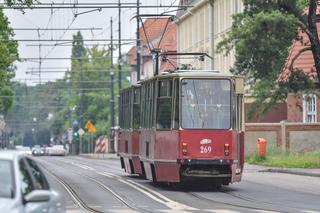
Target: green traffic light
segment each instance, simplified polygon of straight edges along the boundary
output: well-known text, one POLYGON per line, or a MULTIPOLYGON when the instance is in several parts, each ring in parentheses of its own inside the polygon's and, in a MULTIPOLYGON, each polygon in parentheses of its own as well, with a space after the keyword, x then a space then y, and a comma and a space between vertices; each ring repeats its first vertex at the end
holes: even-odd
POLYGON ((79 137, 77 136, 79 135, 77 131, 75 131, 74 133, 73 131, 73 136, 75 137, 79 137))

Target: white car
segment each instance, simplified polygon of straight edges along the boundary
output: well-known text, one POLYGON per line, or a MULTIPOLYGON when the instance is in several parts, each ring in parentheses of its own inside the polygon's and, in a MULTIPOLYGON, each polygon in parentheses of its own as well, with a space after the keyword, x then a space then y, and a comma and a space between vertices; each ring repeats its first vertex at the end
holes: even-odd
POLYGON ((30 147, 24 146, 16 146, 16 150, 21 153, 24 154, 31 155, 32 153, 32 151, 30 147))
POLYGON ((18 152, 6 151, 0 151, 0 212, 21 213, 36 213, 40 212, 57 213, 63 213, 66 211, 63 197, 58 193, 51 189, 44 174, 35 161, 29 157, 18 152))
POLYGON ((67 152, 63 145, 55 145, 51 147, 47 147, 46 150, 46 154, 49 155, 53 155, 57 156, 58 155, 63 156, 67 155, 67 152))

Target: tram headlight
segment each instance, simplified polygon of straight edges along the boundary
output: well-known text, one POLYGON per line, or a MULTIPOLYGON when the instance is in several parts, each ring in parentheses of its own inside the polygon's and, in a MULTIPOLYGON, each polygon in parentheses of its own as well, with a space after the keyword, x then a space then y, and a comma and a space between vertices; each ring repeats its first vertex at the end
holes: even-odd
POLYGON ((225 156, 229 156, 230 152, 230 144, 226 143, 225 145, 224 143, 224 152, 225 156))
POLYGON ((182 143, 182 153, 183 155, 187 155, 188 151, 188 144, 186 143, 182 143))

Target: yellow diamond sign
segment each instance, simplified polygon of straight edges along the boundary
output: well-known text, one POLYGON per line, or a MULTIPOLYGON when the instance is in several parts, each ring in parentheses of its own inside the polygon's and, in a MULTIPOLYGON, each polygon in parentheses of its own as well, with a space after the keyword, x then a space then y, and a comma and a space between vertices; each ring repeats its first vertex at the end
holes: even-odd
POLYGON ((85 129, 89 130, 87 131, 91 133, 92 133, 96 132, 96 128, 95 127, 90 120, 88 120, 85 126, 85 129))

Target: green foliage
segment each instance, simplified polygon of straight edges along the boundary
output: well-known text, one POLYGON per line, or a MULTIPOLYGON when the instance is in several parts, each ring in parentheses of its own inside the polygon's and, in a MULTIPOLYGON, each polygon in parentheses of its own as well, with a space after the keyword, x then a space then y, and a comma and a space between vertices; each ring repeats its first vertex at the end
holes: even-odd
MULTIPOLYGON (((91 120, 97 129, 96 136, 109 134, 110 128, 110 121, 111 117, 110 112, 110 100, 111 96, 110 83, 110 74, 108 71, 111 64, 110 53, 110 49, 100 49, 96 46, 89 48, 85 48, 81 33, 78 32, 74 37, 72 52, 72 69, 69 76, 64 79, 68 84, 69 89, 65 90, 62 95, 64 103, 69 107, 58 110, 56 116, 57 120, 51 128, 52 132, 56 134, 66 130, 71 127, 71 123, 74 119, 80 121, 80 94, 82 88, 83 112, 83 121, 82 128, 88 120, 91 120), (60 121, 60 117, 66 117, 65 121, 60 121), (67 108, 74 108, 74 111, 67 108)), ((129 75, 129 67, 124 66, 122 71, 124 71, 122 83, 123 87, 127 87, 128 83, 126 79, 129 75)), ((115 97, 117 97, 118 91, 118 86, 117 82, 114 82, 115 97)), ((118 76, 118 72, 115 68, 115 76, 118 76)), ((115 117, 117 117, 117 104, 116 107, 115 117)), ((85 141, 88 137, 84 137, 85 141)))
POLYGON ((18 51, 17 49, 18 45, 16 41, 12 40, 14 34, 12 29, 10 28, 8 18, 4 14, 2 9, 0 9, 0 39, 1 37, 0 46, 0 96, 6 96, 0 99, 0 114, 6 114, 12 105, 14 92, 11 87, 10 79, 14 76, 13 73, 14 68, 12 63, 18 59, 18 51))
POLYGON ((31 3, 37 2, 39 1, 29 0, 5 0, 6 4, 9 6, 18 5, 20 6, 25 5, 30 6, 33 4, 31 3))
POLYGON ((252 164, 256 164, 266 166, 274 167, 293 168, 320 168, 320 153, 319 151, 309 152, 302 152, 298 153, 279 151, 271 151, 270 154, 267 150, 267 156, 263 159, 261 158, 256 154, 251 155, 246 157, 246 162, 252 164))
POLYGON ((236 60, 231 72, 245 76, 248 84, 252 90, 255 101, 250 107, 249 112, 249 117, 256 113, 258 107, 261 113, 266 113, 276 102, 285 100, 289 92, 296 92, 307 89, 312 89, 313 85, 309 78, 301 72, 293 72, 287 82, 278 82, 279 75, 282 70, 288 54, 289 49, 295 39, 298 39, 298 30, 299 23, 305 22, 306 16, 303 10, 309 1, 299 0, 275 0, 271 1, 257 0, 244 0, 244 12, 234 15, 232 29, 223 40, 218 45, 218 52, 224 52, 227 54, 234 48, 236 51, 236 60))
MULTIPOLYGON (((47 133, 49 129, 52 137, 62 141, 62 133, 66 133, 72 126, 72 121, 76 120, 80 121, 80 93, 83 93, 83 127, 87 120, 91 120, 94 124, 97 130, 94 136, 107 135, 110 131, 110 99, 111 95, 110 86, 110 73, 108 72, 110 65, 110 49, 99 49, 98 47, 86 48, 85 49, 81 34, 78 33, 75 37, 74 47, 72 51, 72 69, 66 74, 64 78, 53 82, 48 82, 42 85, 30 86, 19 83, 14 83, 14 88, 16 95, 14 103, 12 108, 8 114, 7 120, 18 121, 10 123, 10 126, 15 133, 16 137, 30 133, 32 129, 36 129, 33 133, 37 143, 42 143, 43 139, 47 143, 47 133), (36 116, 37 122, 32 121, 36 116)), ((125 88, 129 83, 126 79, 129 75, 129 67, 123 66, 123 78, 122 84, 125 88)), ((118 94, 118 85, 115 81, 115 98, 118 94)), ((85 133, 84 138, 84 142, 90 138, 85 133)), ((115 77, 118 77, 118 72, 115 68, 115 77)), ((116 108, 115 117, 117 117, 117 103, 116 108)))

